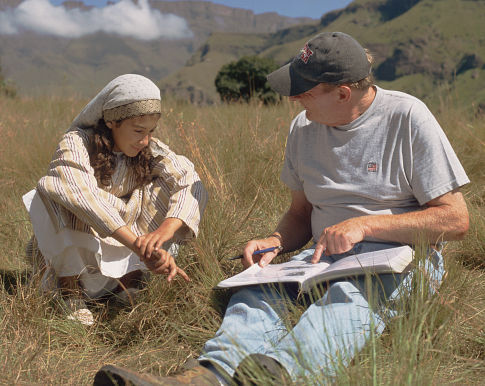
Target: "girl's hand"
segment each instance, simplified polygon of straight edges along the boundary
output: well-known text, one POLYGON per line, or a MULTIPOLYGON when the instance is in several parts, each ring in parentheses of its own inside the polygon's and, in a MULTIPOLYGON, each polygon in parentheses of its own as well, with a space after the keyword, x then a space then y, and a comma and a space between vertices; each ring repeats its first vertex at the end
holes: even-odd
POLYGON ((162 249, 154 249, 148 258, 143 256, 141 259, 150 270, 153 274, 168 274, 167 281, 171 281, 179 273, 185 281, 190 281, 190 279, 186 273, 182 269, 177 266, 173 257, 170 253, 162 249))
POLYGON ((167 241, 171 240, 176 232, 183 224, 182 220, 175 218, 166 218, 162 223, 159 228, 152 232, 143 235, 136 238, 135 242, 135 246, 140 252, 140 256, 146 259, 150 258, 154 250, 158 250, 162 251, 162 245, 167 241))
POLYGON ((179 273, 186 281, 190 281, 188 275, 180 268, 178 268, 173 257, 166 250, 162 249, 162 245, 167 241, 172 239, 176 231, 183 225, 182 221, 176 218, 166 218, 159 228, 153 232, 137 237, 128 226, 123 226, 118 229, 111 235, 116 239, 135 252, 150 270, 156 274, 168 274, 167 280, 170 281, 179 273))
POLYGON ((153 251, 159 251, 163 254, 162 244, 171 238, 170 237, 158 231, 153 232, 137 237, 135 242, 135 246, 139 251, 139 253, 142 259, 151 259, 153 251))

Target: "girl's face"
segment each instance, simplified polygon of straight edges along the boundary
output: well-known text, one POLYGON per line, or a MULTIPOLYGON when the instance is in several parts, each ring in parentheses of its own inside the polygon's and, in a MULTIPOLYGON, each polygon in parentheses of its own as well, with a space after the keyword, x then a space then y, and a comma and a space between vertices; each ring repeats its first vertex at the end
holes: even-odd
POLYGON ((112 121, 106 122, 107 127, 111 128, 114 141, 114 146, 113 151, 119 152, 120 151, 129 157, 135 157, 144 147, 148 146, 152 134, 157 126, 160 116, 160 114, 150 114, 126 119, 118 123, 112 121))

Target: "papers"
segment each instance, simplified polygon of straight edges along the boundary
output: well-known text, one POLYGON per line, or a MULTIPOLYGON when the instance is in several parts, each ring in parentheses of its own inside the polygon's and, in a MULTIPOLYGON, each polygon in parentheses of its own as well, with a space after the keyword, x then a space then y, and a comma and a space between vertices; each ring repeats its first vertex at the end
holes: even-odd
POLYGON ((346 277, 366 274, 391 273, 402 273, 412 262, 414 254, 412 247, 407 246, 393 248, 353 255, 341 259, 334 262, 327 257, 323 256, 319 263, 315 264, 310 263, 311 256, 304 260, 293 260, 280 264, 271 264, 263 268, 255 264, 244 271, 219 283, 215 288, 227 288, 270 283, 289 283, 294 282, 299 283, 302 291, 307 292, 314 286, 321 282, 346 277))

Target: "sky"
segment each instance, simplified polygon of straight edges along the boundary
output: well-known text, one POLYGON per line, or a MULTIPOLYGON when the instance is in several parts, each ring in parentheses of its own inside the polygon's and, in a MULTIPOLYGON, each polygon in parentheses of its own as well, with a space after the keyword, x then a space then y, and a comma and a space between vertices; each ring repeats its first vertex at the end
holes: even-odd
MULTIPOLYGON (((75 38, 101 31, 132 37, 142 40, 189 38, 193 35, 185 19, 172 14, 162 14, 159 10, 151 9, 148 0, 139 0, 137 5, 131 0, 118 0, 111 4, 107 4, 107 0, 83 0, 86 5, 96 6, 88 11, 77 9, 66 9, 60 5, 64 0, 23 0, 17 8, 0 11, 0 34, 7 35, 13 35, 25 31, 32 31, 36 33, 71 38, 75 38)), ((300 17, 304 16, 318 19, 325 13, 331 10, 342 8, 349 4, 352 0, 210 0, 213 2, 239 8, 249 9, 256 13, 275 12, 285 16, 300 17)))
MULTIPOLYGON (((284 16, 299 17, 309 17, 319 19, 325 13, 331 10, 343 8, 352 2, 352 0, 208 0, 214 3, 222 4, 227 6, 253 10, 255 13, 272 12, 276 12, 284 16)), ((104 6, 108 0, 83 0, 86 5, 104 6)), ((54 4, 60 4, 65 0, 49 0, 54 4)))
POLYGON ((331 10, 343 8, 352 2, 352 0, 212 0, 212 2, 222 4, 229 6, 253 10, 255 13, 272 12, 276 12, 284 16, 299 17, 309 17, 318 19, 324 14, 331 10))

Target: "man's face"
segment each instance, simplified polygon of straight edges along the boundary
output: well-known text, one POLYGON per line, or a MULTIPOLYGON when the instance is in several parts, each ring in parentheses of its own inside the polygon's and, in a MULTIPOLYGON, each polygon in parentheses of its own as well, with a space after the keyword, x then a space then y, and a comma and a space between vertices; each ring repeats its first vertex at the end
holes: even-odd
POLYGON ((338 116, 339 108, 338 99, 339 101, 338 87, 329 87, 322 84, 320 84, 306 92, 295 96, 291 96, 289 100, 298 102, 303 106, 306 111, 307 119, 320 123, 332 126, 336 124, 336 117, 338 116))

